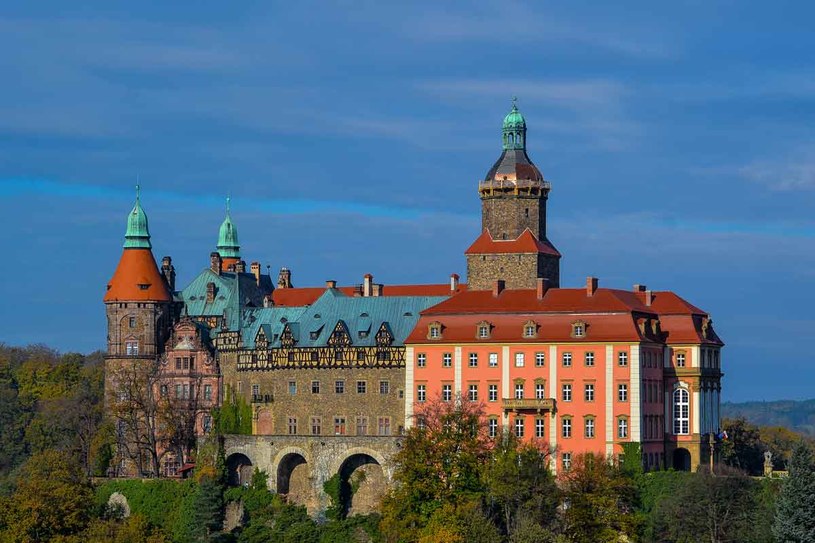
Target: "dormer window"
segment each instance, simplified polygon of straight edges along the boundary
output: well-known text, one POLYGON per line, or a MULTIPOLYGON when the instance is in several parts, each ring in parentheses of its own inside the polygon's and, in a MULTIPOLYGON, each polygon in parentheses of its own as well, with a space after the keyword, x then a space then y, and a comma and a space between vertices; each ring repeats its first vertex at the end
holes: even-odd
POLYGON ((437 322, 433 322, 428 325, 428 339, 439 339, 443 336, 441 335, 442 330, 441 323, 437 322))
POLYGON ((358 333, 358 337, 362 339, 367 338, 369 334, 369 332, 367 331, 359 331, 358 333))
POLYGON ((572 331, 571 336, 574 338, 581 338, 585 337, 586 333, 586 323, 582 321, 579 321, 572 323, 572 331))
POLYGON ((533 321, 528 321, 524 324, 523 331, 523 338, 532 338, 536 337, 537 333, 537 324, 533 321))
POLYGON ((477 339, 489 339, 491 331, 491 326, 487 321, 482 321, 477 323, 476 336, 477 339))
POLYGON ((141 290, 148 290, 150 285, 148 284, 138 284, 138 288, 141 290))

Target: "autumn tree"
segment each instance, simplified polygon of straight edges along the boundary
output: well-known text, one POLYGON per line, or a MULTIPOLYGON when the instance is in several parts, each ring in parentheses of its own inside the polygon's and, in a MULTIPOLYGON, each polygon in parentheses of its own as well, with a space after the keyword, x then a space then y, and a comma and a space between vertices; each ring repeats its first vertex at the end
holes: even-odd
POLYGON ((728 435, 728 439, 722 442, 721 451, 721 458, 728 465, 746 472, 751 475, 761 475, 763 471, 764 453, 766 446, 762 443, 759 428, 742 417, 734 419, 724 419, 722 425, 728 435))
POLYGON ((789 467, 789 476, 785 481, 777 502, 773 533, 778 541, 784 543, 801 543, 815 541, 815 459, 811 450, 804 442, 800 442, 794 449, 789 467))

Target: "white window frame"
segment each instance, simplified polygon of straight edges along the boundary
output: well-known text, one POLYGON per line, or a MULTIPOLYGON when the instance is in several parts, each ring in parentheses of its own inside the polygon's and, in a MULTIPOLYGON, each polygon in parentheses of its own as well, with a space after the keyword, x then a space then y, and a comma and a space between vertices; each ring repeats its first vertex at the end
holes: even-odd
POLYGON ((674 435, 690 435, 690 393, 686 388, 680 387, 673 391, 672 398, 673 431, 674 435))
POLYGON ((562 384, 562 391, 561 395, 562 401, 567 402, 572 402, 572 384, 568 383, 564 383, 566 384, 562 384))
POLYGON ((515 355, 515 367, 524 367, 525 363, 525 354, 522 352, 516 352, 515 355))
POLYGON ((498 353, 489 353, 489 357, 488 366, 491 367, 498 367, 498 353))
POLYGON ((417 385, 417 401, 420 402, 425 402, 426 400, 426 385, 424 384, 421 384, 417 385))
POLYGON ((545 397, 545 384, 543 383, 536 383, 535 386, 535 398, 539 400, 544 399, 545 397))
POLYGON ((522 383, 516 383, 514 389, 514 398, 517 399, 523 399, 524 397, 524 384, 522 383))
POLYGON ((426 365, 426 361, 427 357, 426 353, 418 353, 417 356, 417 367, 424 368, 426 365))
POLYGON ((563 352, 562 355, 562 363, 563 367, 571 367, 572 365, 572 353, 570 352, 563 352))
POLYGON ((468 397, 469 401, 475 402, 478 401, 478 385, 476 384, 472 384, 468 385, 468 397))
POLYGON ((545 365, 545 352, 536 352, 535 355, 535 366, 538 367, 544 367, 545 365))
POLYGON ((473 368, 478 367, 478 354, 474 352, 470 352, 472 353, 469 353, 468 362, 468 367, 473 368))
POLYGON ((627 402, 628 400, 628 385, 626 384, 618 384, 618 401, 621 402, 627 402))
POLYGON ((452 400, 452 385, 448 384, 444 384, 443 386, 442 384, 442 401, 447 402, 453 401, 452 400))
POLYGON ((496 402, 498 398, 498 385, 496 384, 489 384, 488 387, 488 401, 492 402, 496 402))
POLYGON ((452 353, 443 353, 442 356, 442 367, 447 368, 452 367, 452 353))
POLYGON ((626 351, 622 351, 618 352, 618 365, 622 367, 624 367, 628 366, 628 352, 626 351))

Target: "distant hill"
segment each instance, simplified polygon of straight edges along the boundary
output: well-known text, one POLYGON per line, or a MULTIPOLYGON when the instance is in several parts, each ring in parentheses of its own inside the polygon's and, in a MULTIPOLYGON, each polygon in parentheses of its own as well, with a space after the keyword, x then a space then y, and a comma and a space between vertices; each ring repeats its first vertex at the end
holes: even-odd
POLYGON ((730 402, 721 403, 722 417, 731 418, 742 417, 759 426, 782 426, 801 433, 811 437, 815 437, 815 400, 795 401, 789 400, 734 403, 730 402))

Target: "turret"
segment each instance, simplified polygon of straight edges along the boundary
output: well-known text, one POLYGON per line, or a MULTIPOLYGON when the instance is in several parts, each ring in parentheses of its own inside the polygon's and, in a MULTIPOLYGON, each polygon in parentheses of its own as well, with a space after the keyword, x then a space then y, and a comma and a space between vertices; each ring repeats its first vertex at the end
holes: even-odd
POLYGON ((223 271, 234 271, 235 266, 240 262, 240 248, 237 229, 231 220, 230 211, 230 198, 227 196, 226 211, 226 216, 220 227, 217 245, 217 251, 222 259, 223 271))

